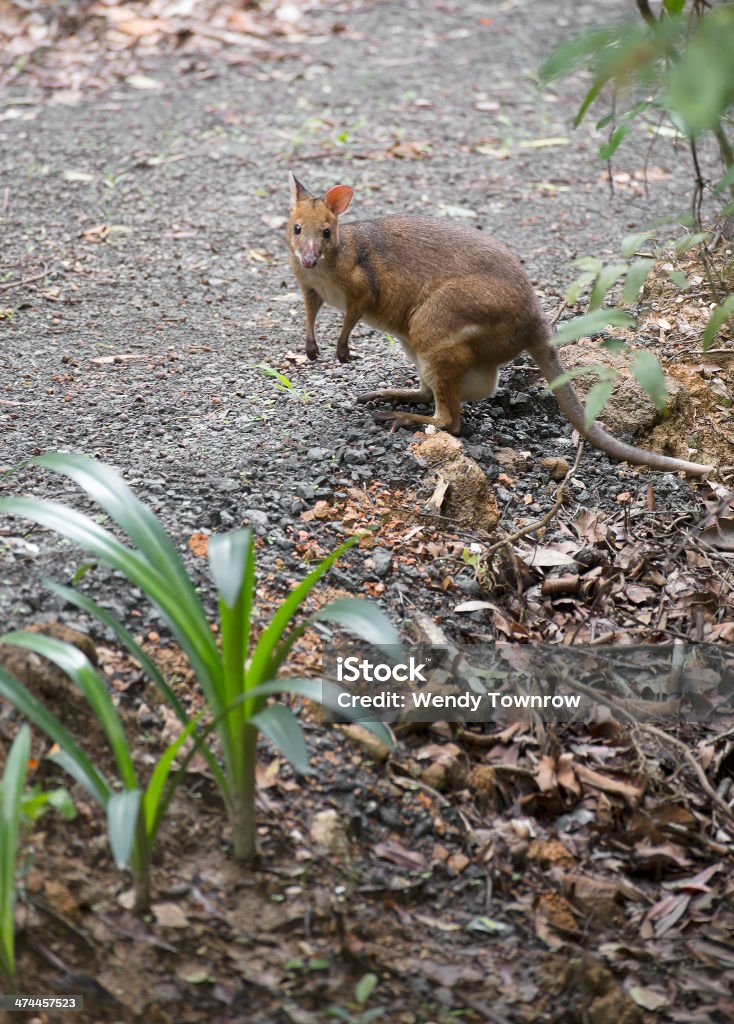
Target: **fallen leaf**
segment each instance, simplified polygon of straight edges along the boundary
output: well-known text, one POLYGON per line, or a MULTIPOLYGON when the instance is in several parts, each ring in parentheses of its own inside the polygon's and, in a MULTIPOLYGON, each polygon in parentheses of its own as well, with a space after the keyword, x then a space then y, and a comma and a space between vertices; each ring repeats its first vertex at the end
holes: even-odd
POLYGON ((131 88, 142 91, 151 91, 161 89, 163 86, 161 82, 146 75, 138 73, 129 76, 124 80, 131 88))
POLYGON ((165 902, 152 905, 152 910, 158 924, 163 927, 174 928, 184 928, 188 927, 188 919, 179 905, 171 902, 165 902))
POLYGON ((658 990, 647 987, 637 986, 632 986, 629 990, 628 994, 635 1003, 645 1009, 651 1011, 655 1011, 668 1004, 669 1000, 666 994, 658 990))
POLYGON ((644 792, 644 786, 637 786, 619 779, 603 775, 579 764, 575 769, 577 777, 584 783, 592 787, 603 791, 623 796, 631 806, 636 806, 644 792))
POLYGON ((191 535, 188 541, 188 547, 196 557, 202 558, 207 556, 209 535, 204 533, 199 532, 191 535))

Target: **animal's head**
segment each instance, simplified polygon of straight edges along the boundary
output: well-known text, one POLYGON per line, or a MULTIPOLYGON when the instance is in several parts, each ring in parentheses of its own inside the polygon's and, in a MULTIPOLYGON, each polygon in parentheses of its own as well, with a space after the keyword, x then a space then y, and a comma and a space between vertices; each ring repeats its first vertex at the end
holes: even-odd
POLYGON ((349 207, 353 194, 352 188, 346 185, 337 185, 330 189, 321 197, 313 197, 291 172, 289 176, 291 193, 291 210, 288 225, 288 244, 301 266, 307 270, 314 269, 320 261, 326 259, 335 251, 338 244, 338 217, 349 207))

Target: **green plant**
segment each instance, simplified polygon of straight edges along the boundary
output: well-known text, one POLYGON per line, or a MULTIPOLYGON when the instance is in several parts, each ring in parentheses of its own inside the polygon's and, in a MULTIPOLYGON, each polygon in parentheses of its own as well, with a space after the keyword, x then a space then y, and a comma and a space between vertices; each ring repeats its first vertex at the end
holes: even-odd
POLYGON ((15 976, 15 933, 14 912, 16 897, 16 865, 18 853, 23 796, 27 766, 30 750, 30 729, 24 725, 11 745, 0 784, 0 975, 8 988, 13 989, 15 976))
POLYGON ((265 364, 258 364, 254 368, 264 375, 272 379, 277 390, 305 402, 311 400, 308 392, 302 391, 296 388, 292 381, 284 374, 265 364))
MULTIPOLYGON (((142 909, 148 905, 150 896, 150 862, 159 827, 181 776, 181 771, 170 775, 175 758, 197 724, 197 720, 191 720, 158 760, 145 789, 139 784, 130 747, 121 721, 103 681, 83 653, 70 644, 36 633, 10 633, 2 637, 2 642, 25 648, 51 660, 68 675, 83 693, 103 729, 116 763, 119 775, 117 792, 103 774, 89 759, 57 717, 50 712, 12 675, 0 668, 0 692, 58 745, 59 750, 48 756, 68 772, 106 812, 110 844, 116 864, 121 868, 131 864, 135 882, 137 906, 142 909)), ((68 588, 56 588, 62 592, 68 588)))
MULTIPOLYGON (((573 264, 582 271, 570 284, 566 294, 567 306, 577 305, 583 293, 588 293, 588 312, 564 324, 553 339, 556 344, 563 345, 587 335, 603 331, 609 325, 624 327, 634 326, 634 319, 621 309, 601 308, 614 291, 618 291, 618 302, 625 306, 635 302, 652 268, 665 258, 680 256, 707 239, 708 233, 699 232, 691 233, 654 245, 650 241, 656 233, 655 228, 626 236, 620 245, 623 260, 605 264, 598 258, 589 256, 576 259, 573 264), (637 256, 637 251, 644 243, 653 248, 652 256, 637 256)), ((601 347, 627 359, 632 373, 658 410, 664 412, 667 407, 667 391, 664 371, 657 357, 651 352, 632 348, 619 339, 609 339, 601 343, 601 347)), ((583 375, 595 375, 599 380, 588 393, 586 401, 586 420, 589 424, 600 414, 611 393, 618 372, 605 364, 591 364, 571 370, 557 378, 550 386, 552 390, 567 381, 583 375)), ((702 335, 703 350, 711 346, 718 330, 734 308, 734 296, 730 296, 712 315, 702 335)), ((668 277, 679 290, 686 290, 689 286, 688 278, 681 270, 671 269, 666 271, 668 277)))
POLYGON ((665 0, 657 18, 644 0, 638 0, 639 18, 608 27, 597 28, 557 47, 540 70, 541 81, 547 82, 587 67, 594 79, 575 117, 577 127, 608 84, 613 88, 613 109, 598 122, 597 129, 609 128, 609 140, 599 149, 602 159, 609 160, 636 122, 654 116, 658 125, 667 118, 674 131, 687 137, 696 163, 695 147, 700 135, 709 130, 717 140, 724 170, 717 187, 721 190, 728 187, 734 198, 734 153, 726 131, 729 109, 734 103, 734 8, 729 3, 713 8, 704 0, 665 0))
POLYGON ((40 819, 46 812, 52 809, 56 810, 67 820, 73 820, 76 816, 76 809, 70 794, 65 787, 58 787, 52 790, 43 790, 39 785, 35 785, 23 793, 21 812, 23 820, 29 823, 33 823, 40 819))
MULTIPOLYGON (((132 545, 128 547, 90 517, 59 503, 20 497, 0 499, 0 512, 24 516, 67 537, 122 574, 147 597, 165 621, 190 664, 203 693, 212 721, 201 734, 155 665, 121 623, 105 609, 73 589, 51 583, 54 591, 110 628, 155 683, 182 723, 183 731, 157 764, 142 800, 122 729, 100 679, 80 652, 39 635, 13 634, 3 639, 38 651, 56 662, 75 679, 99 717, 115 755, 124 791, 116 795, 68 734, 63 736, 44 708, 28 696, 20 707, 18 686, 9 691, 6 677, 0 676, 0 689, 58 742, 62 752, 55 757, 107 807, 111 841, 116 828, 119 842, 127 835, 128 849, 138 857, 137 869, 143 900, 149 848, 171 795, 170 766, 188 736, 205 757, 224 798, 232 828, 235 858, 250 861, 255 855, 255 752, 260 731, 302 772, 308 771, 307 753, 299 723, 287 705, 267 703, 270 696, 291 692, 334 707, 338 690, 317 679, 276 679, 295 642, 314 621, 331 622, 375 645, 400 645, 398 634, 378 607, 364 599, 337 599, 298 623, 294 622, 302 604, 337 558, 359 539, 348 539, 296 585, 255 640, 254 618, 256 587, 255 556, 252 531, 242 530, 209 538, 208 558, 217 593, 219 615, 217 644, 206 611, 172 541, 152 512, 138 500, 119 475, 110 468, 82 455, 51 453, 32 462, 71 478, 103 508, 132 545), (213 730, 219 736, 223 767, 205 741, 213 730), (138 820, 136 841, 129 839, 132 820, 138 820)), ((389 745, 390 735, 380 723, 363 723, 389 745)))
POLYGON ((370 973, 363 975, 355 987, 354 994, 354 1004, 347 1009, 340 1006, 331 1006, 325 1015, 329 1018, 336 1019, 343 1021, 347 1024, 369 1024, 384 1017, 384 1008, 380 1007, 373 1008, 369 1010, 365 1009, 367 1003, 378 983, 378 979, 376 975, 370 973))
MULTIPOLYGON (((609 85, 611 92, 611 110, 596 123, 597 130, 608 129, 608 139, 599 149, 600 158, 609 161, 636 123, 652 133, 686 138, 692 159, 694 183, 689 221, 699 231, 669 244, 686 248, 697 245, 716 305, 703 334, 704 347, 710 346, 716 334, 734 310, 734 297, 716 279, 705 244, 711 236, 702 230, 701 208, 705 191, 718 203, 727 189, 734 199, 734 148, 730 137, 731 109, 734 104, 734 4, 712 6, 705 0, 665 0, 656 17, 645 0, 636 0, 640 18, 592 30, 557 47, 540 70, 541 81, 546 83, 585 68, 591 72, 592 84, 579 107, 574 124, 578 126, 609 85), (723 167, 717 181, 705 180, 698 155, 701 137, 707 133, 714 135, 723 167)), ((606 292, 624 278, 624 301, 633 302, 653 264, 648 258, 604 265, 590 257, 570 289, 574 302, 584 287, 592 286, 590 310, 600 307, 606 292)), ((654 234, 653 230, 626 238, 632 252, 623 254, 629 258, 641 241, 654 234)), ((565 340, 572 340, 583 335, 583 324, 572 321, 565 340)), ((670 275, 679 288, 688 287, 680 271, 670 275)), ((734 214, 734 201, 717 210, 720 216, 734 214)))

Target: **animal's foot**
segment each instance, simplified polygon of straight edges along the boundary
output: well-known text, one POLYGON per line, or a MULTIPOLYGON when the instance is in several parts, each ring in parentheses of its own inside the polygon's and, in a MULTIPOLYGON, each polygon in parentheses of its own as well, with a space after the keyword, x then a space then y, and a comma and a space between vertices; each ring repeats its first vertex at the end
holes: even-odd
POLYGON ((351 361, 352 357, 348 347, 342 348, 337 347, 337 358, 339 362, 344 363, 351 361))
POLYGON ((415 430, 420 425, 408 414, 399 412, 380 411, 373 413, 373 418, 376 422, 391 423, 391 433, 400 428, 415 430))
POLYGON ((381 394, 378 390, 373 392, 364 392, 357 395, 355 401, 359 404, 366 404, 372 402, 379 401, 381 398, 381 394))
POLYGON ((319 349, 316 343, 310 344, 307 343, 306 348, 306 354, 309 360, 314 361, 318 358, 319 353, 319 349))

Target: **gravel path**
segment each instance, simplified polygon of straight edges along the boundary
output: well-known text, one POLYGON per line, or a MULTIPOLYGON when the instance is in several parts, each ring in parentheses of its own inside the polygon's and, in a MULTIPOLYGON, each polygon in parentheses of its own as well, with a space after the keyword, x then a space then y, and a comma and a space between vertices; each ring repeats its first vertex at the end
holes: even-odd
MULTIPOLYGON (((5 190, 0 283, 26 278, 29 284, 0 291, 0 304, 14 312, 0 321, 3 356, 0 372, 1 465, 8 468, 43 450, 81 450, 115 466, 161 517, 183 548, 191 532, 225 529, 249 518, 268 542, 261 555, 266 564, 299 567, 292 537, 304 509, 369 479, 421 489, 423 472, 408 452, 409 435, 388 432, 352 403, 358 391, 413 379, 401 353, 375 332, 360 326, 352 337, 357 361, 343 368, 334 358, 338 319, 332 311, 320 315, 321 360, 314 365, 284 359, 304 350, 301 300, 287 267, 282 222, 288 206, 287 169, 292 168, 316 191, 345 179, 355 186, 354 217, 400 210, 462 217, 497 235, 520 255, 549 312, 555 309, 573 273, 568 263, 579 254, 612 256, 623 234, 686 205, 687 162, 662 139, 651 160, 670 176, 650 183, 648 196, 625 189, 610 198, 591 123, 573 134, 570 121, 587 84, 580 79, 540 93, 533 78, 551 46, 599 15, 595 4, 574 7, 574 22, 550 0, 508 0, 502 3, 408 3, 319 8, 310 16, 327 30, 274 46, 283 59, 236 67, 221 58, 151 60, 141 69, 160 84, 148 92, 120 83, 71 104, 40 95, 20 76, 0 106, 0 194, 5 190), (257 364, 286 369, 293 392, 280 391, 257 364)), ((466 418, 469 450, 495 476, 494 450, 501 445, 543 454, 569 454, 570 428, 523 369, 507 375, 497 400, 472 409, 466 418)), ((40 576, 67 577, 83 560, 70 546, 12 523, 3 527, 2 619, 12 627, 57 611, 43 593, 40 576)), ((590 505, 613 502, 619 474, 605 457, 589 451, 584 458, 585 495, 590 505)), ((48 474, 26 471, 0 481, 0 490, 60 496, 66 487, 48 474)), ((693 500, 684 483, 657 477, 658 500, 688 510, 693 500)), ((617 167, 632 174, 643 167, 648 140, 640 136, 622 149, 617 167)), ((360 554, 352 552, 336 581, 360 589, 360 554)), ((433 594, 425 607, 439 617, 454 600, 433 594)), ((97 572, 87 585, 107 591, 105 573, 97 572)), ((395 596, 389 585, 382 600, 393 607, 395 596)), ((612 10, 621 15, 629 5, 617 0, 612 10)), ((512 496, 504 520, 511 526, 512 496)))

